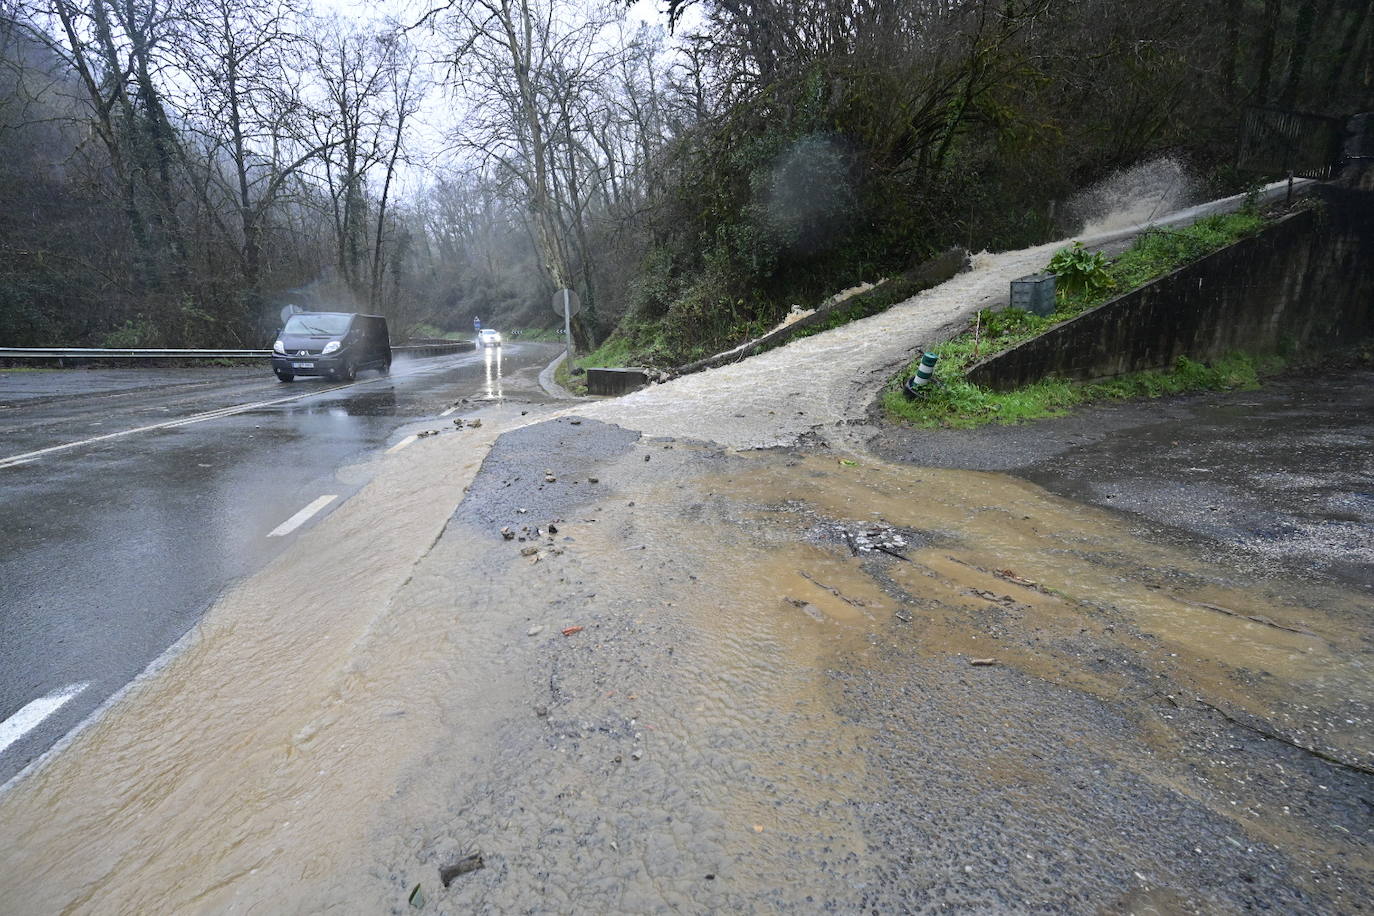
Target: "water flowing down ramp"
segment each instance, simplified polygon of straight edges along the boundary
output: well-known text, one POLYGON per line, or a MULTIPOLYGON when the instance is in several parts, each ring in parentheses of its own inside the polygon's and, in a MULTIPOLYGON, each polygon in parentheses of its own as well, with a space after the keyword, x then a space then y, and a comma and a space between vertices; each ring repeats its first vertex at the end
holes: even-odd
MULTIPOLYGON (((579 407, 576 413, 635 429, 649 435, 684 436, 713 441, 738 448, 761 448, 793 445, 812 432, 828 439, 842 437, 844 426, 861 422, 878 387, 922 346, 929 346, 953 336, 978 310, 1006 303, 1011 279, 1042 270, 1054 252, 1075 240, 1070 238, 1016 251, 975 255, 973 269, 880 313, 736 363, 672 380, 615 400, 579 407)), ((1148 228, 1187 225, 1210 214, 1238 210, 1245 202, 1244 195, 1235 195, 1139 222, 1106 220, 1113 228, 1076 239, 1099 248, 1126 240, 1148 228)), ((1275 200, 1286 193, 1286 181, 1267 186, 1260 194, 1261 201, 1275 200)))

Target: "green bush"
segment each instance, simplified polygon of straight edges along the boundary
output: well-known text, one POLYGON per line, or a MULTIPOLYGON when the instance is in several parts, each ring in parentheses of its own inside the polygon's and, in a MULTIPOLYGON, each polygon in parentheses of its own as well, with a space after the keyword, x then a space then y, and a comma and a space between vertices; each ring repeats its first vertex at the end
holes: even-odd
POLYGON ((1053 256, 1048 265, 1048 271, 1056 276, 1056 292, 1062 297, 1093 295, 1112 289, 1116 284, 1115 278, 1109 270, 1106 256, 1101 252, 1089 252, 1081 242, 1075 241, 1071 247, 1062 249, 1053 256))
POLYGON ((136 321, 127 321, 120 327, 104 335, 101 345, 106 348, 121 349, 141 348, 154 346, 159 341, 159 334, 155 325, 150 320, 140 319, 136 321))

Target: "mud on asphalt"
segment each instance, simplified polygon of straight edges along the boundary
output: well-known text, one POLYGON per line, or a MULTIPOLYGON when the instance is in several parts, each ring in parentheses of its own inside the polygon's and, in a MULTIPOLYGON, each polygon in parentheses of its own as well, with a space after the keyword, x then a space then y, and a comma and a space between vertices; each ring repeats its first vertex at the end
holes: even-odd
POLYGON ((1374 372, 1360 366, 1296 371, 1283 378, 1267 380, 1262 389, 1102 404, 1080 409, 1065 417, 1015 426, 987 426, 972 430, 922 430, 882 425, 868 446, 888 460, 927 466, 996 470, 1016 474, 1067 497, 1123 513, 1152 535, 1187 544, 1190 550, 1224 554, 1227 563, 1260 578, 1278 572, 1344 583, 1374 594, 1374 372))
POLYGON ((453 608, 431 638, 446 654, 442 696, 430 711, 452 735, 411 768, 383 809, 380 858, 367 869, 378 897, 403 914, 416 886, 433 911, 1139 912, 1360 911, 1372 900, 1369 630, 1363 598, 1342 585, 1271 576, 1260 582, 1173 545, 1143 538, 1127 522, 999 474, 911 467, 788 450, 734 453, 692 440, 651 439, 594 421, 563 417, 503 435, 413 581, 409 602, 453 608), (442 883, 440 871, 480 852, 483 866, 442 883))

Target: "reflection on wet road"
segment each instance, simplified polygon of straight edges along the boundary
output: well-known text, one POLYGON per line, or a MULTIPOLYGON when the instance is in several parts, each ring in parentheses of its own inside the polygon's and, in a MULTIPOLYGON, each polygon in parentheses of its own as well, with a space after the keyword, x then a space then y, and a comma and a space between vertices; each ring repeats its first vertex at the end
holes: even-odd
POLYGON ((503 398, 502 381, 502 347, 485 347, 483 352, 485 371, 485 387, 484 398, 488 400, 499 400, 503 398))
POLYGON ((535 378, 557 347, 517 343, 501 350, 397 363, 388 378, 370 372, 349 386, 315 379, 282 384, 260 369, 108 370, 0 373, 0 672, 0 727, 12 739, 0 753, 0 782, 8 778, 65 733, 185 633, 223 588, 271 560, 297 532, 335 510, 371 478, 374 468, 365 462, 401 436, 400 428, 461 405, 459 400, 542 399, 535 378), (86 682, 90 686, 63 701, 11 722, 35 702, 86 682), (336 497, 284 532, 287 523, 327 494, 336 497))

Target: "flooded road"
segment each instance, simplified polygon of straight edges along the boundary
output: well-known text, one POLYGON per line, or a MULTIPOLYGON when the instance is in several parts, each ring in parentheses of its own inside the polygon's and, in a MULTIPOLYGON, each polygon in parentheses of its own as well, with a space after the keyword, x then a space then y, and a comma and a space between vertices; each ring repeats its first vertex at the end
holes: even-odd
POLYGON ((49 765, 0 799, 6 898, 23 911, 398 912, 516 912, 1037 910, 1059 912, 1353 911, 1370 897, 1370 651, 1366 602, 1341 588, 1278 578, 1262 582, 1138 536, 1117 518, 1000 474, 923 469, 791 451, 738 454, 682 439, 667 441, 569 417, 507 432, 477 470, 485 444, 441 436, 300 539, 290 554, 218 603, 185 651, 49 765), (382 522, 381 505, 399 505, 419 531, 382 522), (304 556, 333 589, 288 574, 304 556))
POLYGON ((1261 389, 1092 405, 1066 417, 1013 427, 989 427, 973 430, 915 430, 894 426, 881 429, 867 444, 881 456, 913 464, 1009 471, 1073 499, 1120 512, 1142 529, 1219 558, 1259 580, 1278 573, 1341 582, 1374 595, 1374 371, 1356 366, 1294 373, 1266 381, 1261 389))
POLYGON ((367 459, 400 442, 413 425, 436 419, 465 397, 477 404, 541 397, 533 377, 556 351, 552 345, 516 344, 495 351, 396 363, 389 379, 369 372, 351 386, 310 379, 282 385, 265 369, 0 371, 0 668, 0 723, 16 717, 14 730, 0 727, 0 784, 7 780, 120 689, 187 631, 226 587, 270 562, 297 532, 345 503, 373 477, 367 459), (77 691, 35 725, 29 704, 77 691), (287 524, 326 496, 333 498, 289 530, 287 524))
MULTIPOLYGON (((1129 913, 1358 912, 1374 897, 1374 650, 1367 593, 1340 575, 1309 577, 1285 560, 1260 570, 1123 513, 1070 498, 1105 499, 1113 460, 1129 467, 1129 435, 1063 463, 1088 482, 1075 494, 1002 473, 926 467, 862 454, 868 398, 920 333, 937 334, 1049 255, 1035 251, 982 257, 976 270, 889 312, 748 361, 607 402, 550 409, 511 403, 511 374, 487 373, 478 382, 503 404, 430 437, 414 423, 334 472, 352 495, 292 536, 260 572, 226 587, 176 651, 66 747, 0 795, 0 899, 15 912, 980 912, 1129 913)), ((1262 473, 1283 473, 1281 450, 1262 473)))

